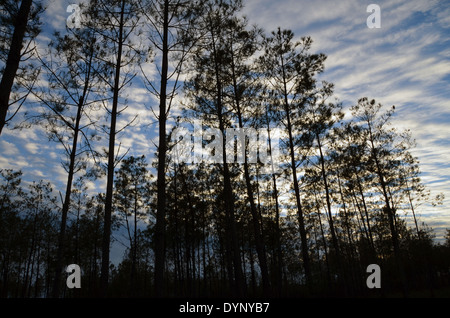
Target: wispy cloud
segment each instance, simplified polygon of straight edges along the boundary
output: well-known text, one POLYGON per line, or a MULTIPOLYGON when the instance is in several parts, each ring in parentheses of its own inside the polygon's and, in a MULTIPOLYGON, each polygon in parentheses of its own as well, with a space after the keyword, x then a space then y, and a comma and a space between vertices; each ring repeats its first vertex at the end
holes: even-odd
MULTIPOLYGON (((274 30, 278 27, 291 29, 298 37, 308 35, 314 39, 313 50, 328 55, 325 72, 319 78, 335 83, 335 94, 347 107, 356 103, 358 98, 365 96, 375 99, 386 106, 397 105, 397 111, 393 124, 400 129, 411 129, 413 136, 417 141, 417 147, 412 152, 420 159, 423 181, 434 194, 441 192, 447 195, 443 206, 450 206, 450 166, 447 161, 450 156, 450 146, 447 140, 450 135, 450 40, 448 36, 450 25, 450 6, 444 1, 397 0, 369 1, 340 1, 322 0, 313 2, 289 0, 276 1, 262 0, 247 0, 245 12, 251 23, 256 23, 268 32, 274 30), (366 25, 366 20, 370 13, 365 12, 370 3, 377 3, 381 9, 381 29, 369 29, 366 25)), ((423 216, 442 230, 442 224, 450 225, 450 213, 444 213, 445 209, 434 208, 429 210, 423 216)))

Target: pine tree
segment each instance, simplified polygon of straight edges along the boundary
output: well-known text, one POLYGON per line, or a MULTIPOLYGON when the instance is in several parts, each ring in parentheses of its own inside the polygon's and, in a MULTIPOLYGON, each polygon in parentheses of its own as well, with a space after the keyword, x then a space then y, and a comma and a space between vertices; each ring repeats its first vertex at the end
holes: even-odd
POLYGON ((19 7, 17 1, 7 0, 2 2, 0 9, 2 13, 0 19, 2 27, 0 46, 0 57, 5 66, 1 68, 2 76, 0 86, 0 135, 4 127, 14 116, 30 92, 38 75, 37 69, 25 64, 24 60, 29 59, 33 54, 34 48, 32 45, 33 40, 40 32, 40 25, 39 16, 43 10, 40 1, 33 4, 33 0, 22 0, 19 7), (15 95, 11 102, 11 94, 21 88, 27 88, 27 92, 23 96, 19 97, 15 95), (10 106, 21 101, 15 112, 8 119, 7 117, 10 106), (13 86, 15 82, 17 87, 13 86))
POLYGON ((154 50, 154 55, 159 77, 156 81, 143 71, 145 87, 159 100, 159 111, 157 116, 152 109, 158 121, 159 128, 157 180, 157 207, 155 241, 155 294, 160 297, 164 295, 165 242, 166 195, 166 181, 165 176, 168 146, 167 145, 167 124, 171 108, 180 86, 179 78, 182 73, 186 60, 198 38, 199 29, 196 22, 202 7, 201 1, 190 1, 159 0, 155 1, 144 1, 141 9, 146 18, 145 22, 149 39, 154 50))
POLYGON ((343 275, 343 266, 340 261, 341 257, 341 253, 334 223, 335 223, 332 211, 332 190, 330 186, 330 174, 328 165, 325 151, 331 130, 343 117, 343 113, 340 111, 341 105, 327 100, 333 95, 333 85, 329 83, 323 82, 321 87, 316 87, 313 85, 310 93, 305 92, 302 102, 304 109, 300 121, 300 125, 302 128, 302 132, 305 136, 306 142, 309 146, 313 148, 313 153, 316 153, 317 160, 309 156, 309 162, 318 165, 321 177, 321 181, 325 192, 325 198, 328 221, 336 261, 338 265, 338 271, 343 275))
POLYGON ((286 129, 288 153, 290 160, 291 175, 293 182, 299 227, 301 238, 303 261, 307 284, 310 285, 311 281, 310 257, 309 255, 308 240, 298 178, 297 169, 299 163, 296 154, 295 148, 298 142, 298 129, 297 122, 301 115, 302 104, 301 101, 314 85, 314 75, 322 71, 325 58, 324 54, 309 54, 308 51, 311 47, 313 41, 309 38, 303 38, 298 42, 293 41, 294 35, 291 31, 278 29, 276 32, 272 32, 272 36, 265 39, 264 44, 264 53, 260 59, 260 63, 267 80, 268 89, 271 91, 272 101, 277 107, 277 111, 281 113, 280 117, 280 121, 286 129))
POLYGON ((147 164, 144 156, 136 157, 131 156, 122 160, 121 167, 116 171, 114 203, 115 209, 121 215, 125 222, 125 227, 128 235, 129 243, 129 252, 131 261, 130 282, 130 295, 136 295, 137 277, 137 264, 138 258, 137 251, 140 244, 138 241, 138 221, 146 216, 146 206, 149 200, 149 180, 150 176, 147 169, 147 164), (131 216, 131 223, 129 219, 131 216))
POLYGON ((71 203, 71 195, 74 177, 76 173, 88 168, 87 164, 89 156, 95 160, 95 153, 91 146, 92 140, 98 140, 98 135, 92 128, 96 120, 92 114, 97 109, 96 104, 100 103, 102 98, 101 94, 103 89, 100 78, 96 75, 104 70, 96 61, 102 53, 96 43, 96 38, 93 31, 85 27, 78 29, 67 29, 67 34, 63 36, 58 32, 54 33, 54 38, 50 43, 47 52, 38 54, 38 58, 42 66, 49 84, 35 89, 33 94, 43 106, 41 112, 36 108, 25 113, 25 118, 33 123, 41 125, 45 127, 49 140, 57 141, 63 146, 67 159, 63 162, 63 166, 67 172, 67 179, 64 199, 62 209, 58 251, 57 256, 53 297, 59 297, 59 293, 62 270, 62 259, 64 252, 65 233, 69 208, 71 203))
MULTIPOLYGON (((223 54, 229 56, 224 59, 224 70, 228 69, 230 81, 229 87, 224 88, 230 100, 229 103, 233 105, 232 111, 237 120, 237 126, 240 137, 238 141, 238 156, 243 158, 243 165, 245 182, 248 201, 250 205, 251 219, 253 229, 255 244, 259 262, 263 284, 264 294, 269 296, 270 292, 270 284, 262 226, 258 212, 256 202, 254 191, 250 174, 250 162, 255 158, 249 158, 249 153, 255 151, 249 147, 255 147, 254 143, 247 143, 247 140, 239 140, 243 138, 252 140, 259 136, 250 135, 257 131, 246 126, 251 118, 254 108, 260 106, 253 102, 253 100, 258 101, 256 93, 258 89, 255 76, 253 76, 254 71, 251 67, 250 60, 255 54, 259 44, 258 42, 261 32, 259 29, 247 30, 247 22, 236 18, 232 18, 222 26, 222 32, 224 32, 223 41, 225 42, 223 54)), ((230 140, 230 136, 225 136, 230 140)))
POLYGON ((226 247, 225 249, 228 275, 230 284, 238 295, 242 296, 245 292, 245 287, 236 223, 235 195, 232 186, 230 166, 227 160, 226 129, 231 127, 229 123, 230 119, 231 104, 227 103, 225 91, 227 86, 231 86, 226 63, 228 58, 225 38, 226 32, 224 27, 229 20, 242 6, 241 1, 212 1, 207 3, 208 8, 203 17, 202 25, 207 32, 196 54, 193 58, 193 62, 195 75, 190 78, 186 85, 188 95, 193 102, 192 109, 193 116, 202 118, 206 127, 211 127, 211 131, 215 132, 215 138, 219 138, 212 143, 217 145, 215 150, 213 162, 220 163, 223 177, 223 195, 225 214, 225 230, 230 239, 225 241, 226 247))
POLYGON ((141 17, 139 1, 113 0, 92 0, 89 5, 90 10, 88 19, 89 27, 93 29, 98 40, 99 48, 102 52, 99 62, 107 67, 106 72, 100 75, 111 90, 112 98, 110 109, 106 108, 111 120, 107 129, 109 143, 107 153, 107 180, 105 202, 104 232, 102 248, 102 267, 101 271, 102 295, 107 296, 110 263, 111 221, 113 209, 113 189, 115 169, 120 159, 116 153, 116 135, 130 125, 133 120, 122 127, 117 127, 117 118, 126 107, 120 109, 119 104, 123 103, 123 88, 130 84, 136 73, 135 67, 142 61, 146 51, 139 46, 139 25, 141 17))

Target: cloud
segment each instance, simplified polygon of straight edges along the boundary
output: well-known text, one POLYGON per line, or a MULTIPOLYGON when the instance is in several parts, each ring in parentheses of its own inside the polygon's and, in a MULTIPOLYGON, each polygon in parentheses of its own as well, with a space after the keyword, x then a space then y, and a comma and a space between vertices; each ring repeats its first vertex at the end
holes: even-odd
MULTIPOLYGON (((450 134, 450 81, 450 54, 448 34, 450 25, 450 7, 443 1, 413 1, 389 0, 376 2, 381 7, 381 29, 369 29, 366 25, 366 20, 370 13, 366 13, 366 7, 373 1, 329 1, 323 0, 311 2, 288 0, 281 1, 255 0, 247 0, 245 12, 251 23, 256 23, 269 32, 279 27, 292 29, 297 36, 309 35, 314 39, 313 51, 325 53, 328 57, 325 63, 325 72, 318 78, 335 83, 335 95, 343 102, 345 107, 355 104, 360 97, 374 98, 385 106, 396 105, 397 111, 393 121, 394 126, 400 129, 411 129, 413 136, 417 141, 417 147, 411 151, 420 159, 423 180, 432 193, 444 192, 447 198, 444 202, 444 206, 450 206, 450 166, 447 161, 450 156, 448 137, 450 134)), ((450 225, 450 214, 436 208, 427 208, 425 216, 436 225, 439 221, 450 225)), ((442 223, 438 226, 442 231, 442 223)))
POLYGON ((48 0, 44 2, 45 9, 43 20, 50 23, 53 29, 61 31, 65 29, 67 19, 71 13, 66 13, 67 6, 71 3, 75 2, 66 0, 63 1, 59 0, 48 0))

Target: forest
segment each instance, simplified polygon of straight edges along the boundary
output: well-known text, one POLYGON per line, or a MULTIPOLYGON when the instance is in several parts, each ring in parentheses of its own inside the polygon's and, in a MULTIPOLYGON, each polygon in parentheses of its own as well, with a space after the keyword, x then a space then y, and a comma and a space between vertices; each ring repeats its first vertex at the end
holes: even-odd
POLYGON ((379 104, 374 97, 362 97, 347 108, 335 97, 333 83, 322 80, 327 55, 312 51, 313 39, 285 29, 265 30, 250 23, 241 13, 245 0, 85 0, 75 8, 64 30, 52 30, 48 45, 36 45, 47 23, 40 19, 46 7, 39 0, 1 1, 0 84, 0 140, 6 130, 26 131, 37 127, 46 133, 42 143, 51 143, 58 150, 65 177, 57 188, 50 180, 29 180, 22 170, 0 168, 0 298, 163 297, 369 297, 450 296, 450 229, 444 243, 436 243, 433 230, 419 219, 422 207, 442 204, 443 195, 432 195, 422 182, 419 160, 411 154, 416 144, 412 132, 394 127, 395 106, 379 104), (133 89, 147 92, 146 113, 153 118, 157 143, 146 153, 132 155, 121 145, 129 130, 143 124, 133 109, 133 89), (77 264, 81 270, 81 288, 67 287, 68 265, 77 264), (367 267, 375 263, 381 270, 381 288, 369 288, 367 267), (124 252, 120 262, 112 262, 112 249, 121 246, 124 252))

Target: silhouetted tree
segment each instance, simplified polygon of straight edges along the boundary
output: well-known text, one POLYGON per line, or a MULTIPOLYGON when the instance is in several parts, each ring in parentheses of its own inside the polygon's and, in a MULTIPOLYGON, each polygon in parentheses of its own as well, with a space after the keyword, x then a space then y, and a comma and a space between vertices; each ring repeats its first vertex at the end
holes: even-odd
POLYGON ((146 51, 141 49, 137 38, 139 34, 138 30, 141 16, 139 1, 111 0, 93 0, 89 5, 91 12, 87 19, 90 28, 94 29, 100 49, 104 52, 99 60, 110 68, 105 73, 100 75, 111 90, 112 96, 111 107, 106 109, 110 117, 108 136, 109 143, 107 153, 107 180, 105 202, 104 233, 102 249, 102 270, 101 276, 103 297, 107 295, 110 263, 109 257, 111 237, 111 217, 113 210, 113 189, 115 168, 120 159, 116 153, 116 135, 130 125, 130 121, 122 128, 117 128, 117 117, 125 108, 119 109, 120 99, 123 94, 123 88, 130 84, 136 74, 134 69, 141 60, 146 51))
POLYGON ((323 70, 323 63, 326 57, 322 54, 309 54, 308 51, 311 47, 312 42, 311 38, 303 38, 298 42, 293 41, 294 35, 291 31, 278 29, 278 31, 272 33, 272 37, 267 37, 264 41, 264 54, 260 57, 260 62, 268 80, 267 84, 271 93, 273 99, 273 103, 277 105, 277 111, 281 113, 280 118, 280 122, 286 129, 288 135, 287 144, 290 161, 290 166, 296 202, 299 227, 302 243, 302 251, 305 273, 308 284, 311 284, 311 275, 307 234, 306 229, 297 172, 299 164, 295 149, 297 145, 298 139, 296 132, 298 131, 297 122, 302 113, 302 100, 314 85, 314 76, 323 70))
POLYGON ((85 27, 78 29, 67 29, 67 34, 63 36, 57 31, 54 35, 54 39, 49 43, 48 51, 39 53, 38 57, 46 76, 48 85, 38 87, 32 92, 43 106, 41 111, 35 108, 25 112, 25 117, 29 122, 40 124, 44 127, 49 139, 59 142, 63 147, 67 158, 62 164, 67 173, 67 179, 64 200, 62 206, 61 221, 53 297, 59 297, 60 284, 62 272, 66 224, 68 212, 70 207, 72 187, 75 173, 88 170, 88 158, 95 159, 96 155, 91 146, 92 140, 98 140, 97 132, 92 128, 98 119, 94 117, 93 111, 98 110, 98 104, 102 102, 104 88, 101 84, 101 78, 97 75, 106 68, 96 63, 96 59, 101 57, 102 52, 99 48, 93 30, 85 27))
POLYGON ((149 183, 150 175, 147 169, 147 164, 144 156, 137 157, 131 156, 122 160, 121 167, 116 171, 114 202, 115 209, 123 218, 129 242, 129 251, 131 263, 130 278, 130 296, 135 293, 137 278, 137 263, 138 257, 137 252, 139 243, 138 240, 138 220, 146 217, 147 213, 147 209, 149 202, 149 183), (131 217, 132 226, 129 219, 131 217))
POLYGON ((155 96, 159 103, 159 111, 157 115, 153 112, 157 118, 159 127, 158 134, 159 138, 158 145, 157 199, 156 229, 155 236, 155 291, 158 296, 163 296, 164 290, 165 245, 166 187, 165 173, 166 169, 167 143, 167 121, 178 90, 181 85, 179 80, 184 68, 186 60, 201 33, 196 21, 203 5, 200 1, 158 0, 156 1, 145 1, 141 8, 143 14, 145 14, 148 37, 154 52, 155 63, 158 71, 158 77, 155 81, 147 72, 143 71, 145 85, 151 94, 155 96))
POLYGON ((211 127, 212 131, 216 132, 215 137, 220 139, 214 141, 215 149, 214 158, 213 162, 220 163, 223 176, 223 198, 225 206, 225 230, 230 239, 225 241, 226 247, 225 249, 228 275, 230 284, 238 295, 242 296, 245 292, 245 286, 235 216, 235 195, 232 187, 230 166, 227 160, 226 129, 231 127, 229 122, 230 118, 231 105, 227 103, 225 89, 232 84, 228 75, 227 64, 229 50, 226 39, 227 31, 225 27, 230 20, 242 7, 241 1, 212 1, 207 3, 206 11, 203 16, 202 26, 207 32, 193 59, 194 69, 195 74, 187 82, 187 92, 192 100, 192 115, 205 121, 203 125, 211 127))
POLYGON ((4 65, 1 69, 2 76, 0 84, 0 135, 4 127, 14 116, 17 113, 18 109, 12 114, 10 118, 7 118, 9 108, 12 104, 20 102, 19 109, 30 92, 31 88, 21 97, 13 95, 13 99, 11 102, 11 93, 25 86, 33 86, 38 74, 38 69, 24 63, 33 54, 34 48, 32 43, 34 39, 40 32, 40 25, 39 16, 43 9, 40 1, 26 0, 22 0, 19 5, 18 1, 6 0, 1 3, 0 9, 2 13, 0 17, 1 27, 0 58, 4 65), (16 82, 16 87, 13 86, 16 82))

